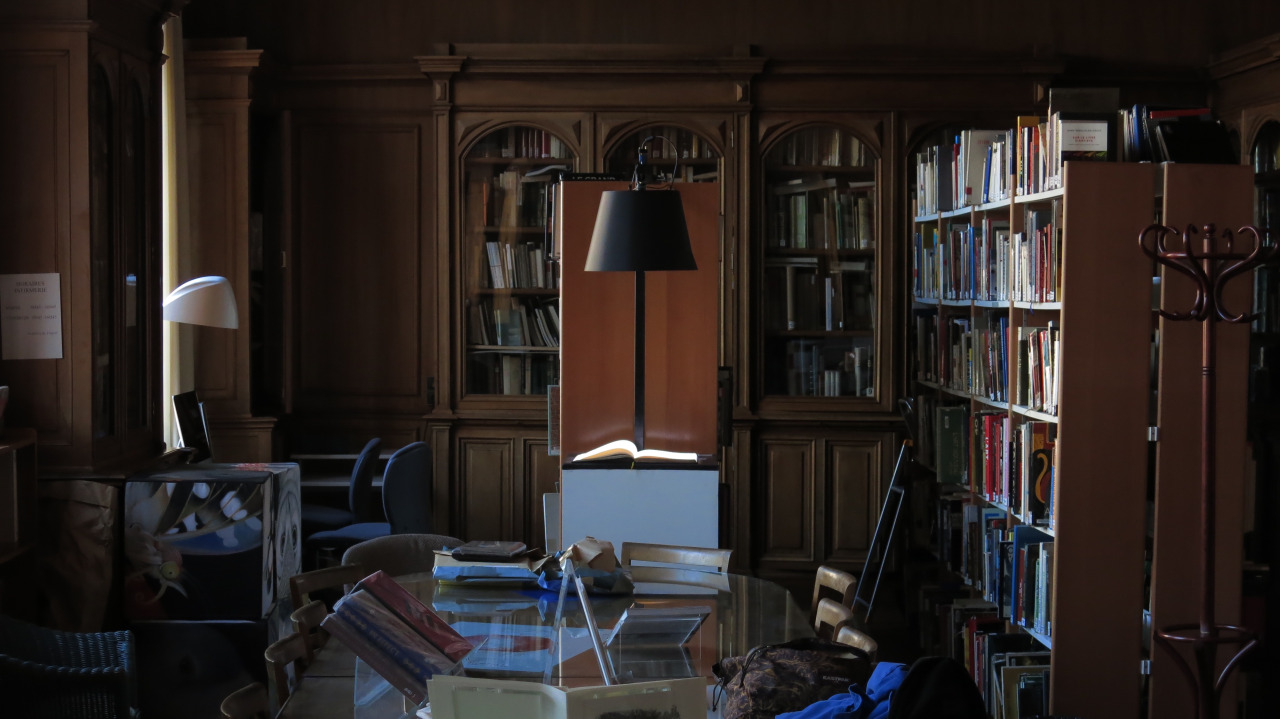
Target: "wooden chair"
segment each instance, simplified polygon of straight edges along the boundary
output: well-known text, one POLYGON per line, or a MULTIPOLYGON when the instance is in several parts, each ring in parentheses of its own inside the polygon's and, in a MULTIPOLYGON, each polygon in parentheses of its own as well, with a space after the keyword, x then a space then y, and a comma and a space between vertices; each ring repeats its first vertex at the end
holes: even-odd
POLYGON ((368 574, 360 564, 345 564, 313 570, 295 575, 289 579, 292 607, 295 612, 313 600, 310 593, 326 589, 335 590, 339 594, 345 591, 345 587, 356 583, 368 574))
POLYGON ((320 625, 330 611, 322 600, 317 599, 309 602, 301 608, 294 611, 291 616, 295 632, 303 636, 306 642, 306 653, 305 662, 309 666, 313 660, 317 651, 326 643, 329 635, 320 625))
POLYGON ((264 656, 270 688, 269 696, 274 700, 276 707, 282 707, 287 700, 293 688, 302 678, 307 657, 307 645, 306 638, 298 632, 294 632, 268 646, 264 651, 264 656))
POLYGON ((732 550, 634 542, 622 542, 620 563, 625 567, 630 567, 634 561, 674 565, 705 571, 725 572, 727 569, 732 550))
POLYGON ((342 558, 342 563, 360 565, 368 575, 379 570, 393 576, 430 572, 434 566, 435 550, 456 547, 462 544, 462 540, 449 536, 433 534, 405 533, 379 537, 361 542, 347 549, 342 558))
POLYGON ((816 620, 816 616, 820 599, 829 594, 836 594, 840 596, 839 603, 846 607, 852 609, 857 586, 857 578, 848 572, 824 565, 819 567, 816 572, 810 614, 810 621, 816 620))
POLYGON ((851 609, 829 598, 823 598, 819 600, 814 622, 814 629, 817 637, 830 639, 834 637, 842 627, 853 624, 854 615, 851 609))
POLYGON ((835 642, 862 649, 867 652, 873 664, 877 661, 878 643, 871 636, 852 626, 846 624, 840 627, 835 635, 835 642))
POLYGON ((269 719, 270 715, 268 694, 266 686, 259 682, 255 682, 231 693, 224 698, 220 706, 221 716, 225 719, 269 719))

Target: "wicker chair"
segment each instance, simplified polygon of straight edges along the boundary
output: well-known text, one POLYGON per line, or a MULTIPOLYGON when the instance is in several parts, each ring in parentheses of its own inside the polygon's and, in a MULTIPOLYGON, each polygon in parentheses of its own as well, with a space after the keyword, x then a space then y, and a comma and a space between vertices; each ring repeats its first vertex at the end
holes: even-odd
POLYGON ((135 648, 132 634, 127 631, 88 633, 67 632, 38 626, 0 614, 0 696, 4 696, 5 716, 15 719, 37 718, 42 719, 130 719, 136 706, 136 673, 135 648))

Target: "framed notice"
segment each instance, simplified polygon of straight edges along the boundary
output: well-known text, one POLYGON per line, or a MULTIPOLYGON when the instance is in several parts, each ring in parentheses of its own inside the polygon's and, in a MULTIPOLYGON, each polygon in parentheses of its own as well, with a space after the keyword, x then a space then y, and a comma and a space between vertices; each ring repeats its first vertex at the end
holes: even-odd
POLYGON ((59 359, 63 357, 60 288, 60 275, 56 273, 0 274, 0 355, 5 360, 36 359, 59 359))

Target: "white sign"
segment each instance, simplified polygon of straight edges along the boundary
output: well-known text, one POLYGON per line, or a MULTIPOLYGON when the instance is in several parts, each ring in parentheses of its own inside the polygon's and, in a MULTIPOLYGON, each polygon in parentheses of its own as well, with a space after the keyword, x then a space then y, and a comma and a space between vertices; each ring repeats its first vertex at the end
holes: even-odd
POLYGON ((4 360, 35 359, 58 359, 63 357, 61 320, 60 277, 58 273, 0 275, 0 351, 4 360))

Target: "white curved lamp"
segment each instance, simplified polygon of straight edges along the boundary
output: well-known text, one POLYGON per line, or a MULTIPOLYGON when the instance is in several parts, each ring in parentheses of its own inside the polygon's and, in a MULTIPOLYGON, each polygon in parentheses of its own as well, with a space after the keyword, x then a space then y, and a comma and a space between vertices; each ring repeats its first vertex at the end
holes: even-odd
POLYGON ((238 314, 236 301, 229 280, 220 276, 207 276, 189 280, 173 290, 163 302, 163 319, 176 322, 234 329, 238 328, 238 314))

